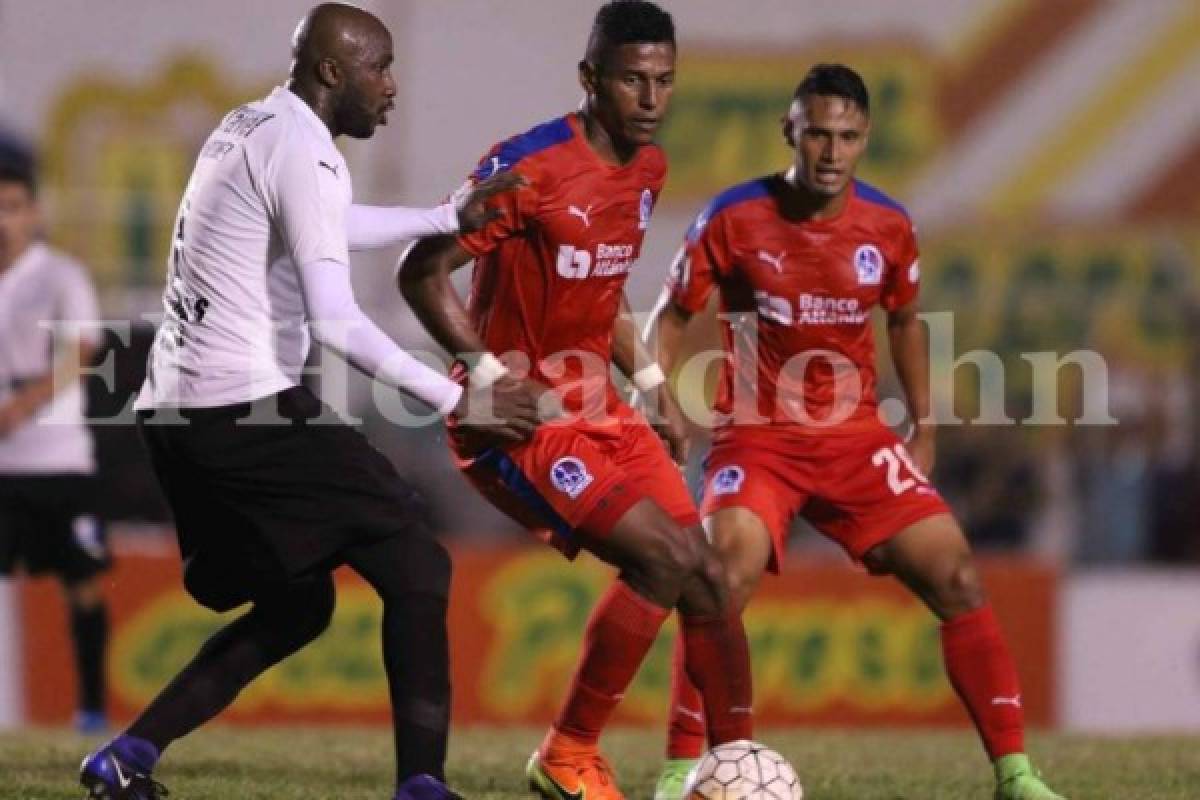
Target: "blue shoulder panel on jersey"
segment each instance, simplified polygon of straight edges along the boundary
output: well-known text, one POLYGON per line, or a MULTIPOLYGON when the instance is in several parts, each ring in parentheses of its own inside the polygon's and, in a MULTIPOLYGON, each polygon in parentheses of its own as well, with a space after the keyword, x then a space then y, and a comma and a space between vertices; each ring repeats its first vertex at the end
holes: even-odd
POLYGON ((502 171, 513 167, 523 159, 556 145, 567 141, 575 135, 566 117, 562 117, 539 125, 523 133, 510 138, 500 145, 499 150, 478 166, 472 176, 475 180, 482 180, 502 171))
POLYGON ((878 189, 860 180, 855 180, 855 189, 858 196, 866 201, 899 211, 907 218, 909 217, 907 210, 899 203, 878 189))
POLYGON ((715 216, 723 210, 740 203, 768 196, 770 192, 769 185, 769 178, 761 177, 734 186, 717 195, 696 218, 686 235, 687 240, 693 243, 708 222, 715 216))

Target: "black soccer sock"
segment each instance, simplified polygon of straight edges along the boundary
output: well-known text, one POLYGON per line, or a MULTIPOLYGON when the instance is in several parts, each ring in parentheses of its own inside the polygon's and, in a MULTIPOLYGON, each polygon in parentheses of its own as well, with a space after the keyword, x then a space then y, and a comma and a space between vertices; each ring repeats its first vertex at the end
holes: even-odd
POLYGON ((397 602, 385 602, 383 626, 384 658, 393 708, 398 782, 412 775, 427 773, 443 781, 450 717, 451 688, 449 678, 449 651, 446 625, 447 599, 432 595, 409 595, 397 602))
POLYGON ((82 711, 103 712, 105 708, 104 686, 105 666, 105 655, 109 629, 107 606, 102 602, 89 606, 72 603, 70 609, 70 627, 73 640, 79 689, 78 706, 82 711))
POLYGON ((443 781, 450 716, 451 689, 449 677, 449 650, 446 618, 451 567, 445 549, 425 532, 417 530, 348 552, 346 562, 374 587, 383 600, 383 650, 393 714, 398 784, 413 775, 426 773, 443 781))
POLYGON ((305 646, 325 630, 332 616, 335 600, 332 577, 327 573, 290 583, 283 589, 256 600, 251 610, 213 635, 192 660, 151 703, 129 729, 127 734, 149 741, 161 752, 172 742, 200 726, 231 704, 241 690, 263 671, 305 646))

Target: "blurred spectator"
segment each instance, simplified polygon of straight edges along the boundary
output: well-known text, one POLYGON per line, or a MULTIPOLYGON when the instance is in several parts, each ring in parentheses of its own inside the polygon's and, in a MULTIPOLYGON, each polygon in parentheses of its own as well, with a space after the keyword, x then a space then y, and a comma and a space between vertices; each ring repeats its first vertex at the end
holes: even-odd
POLYGON ((1080 561, 1087 563, 1118 563, 1144 559, 1149 554, 1149 503, 1151 495, 1151 458, 1150 435, 1152 425, 1147 405, 1148 396, 1157 389, 1151 376, 1141 363, 1107 347, 1104 353, 1109 369, 1109 408, 1119 425, 1082 427, 1077 437, 1077 472, 1084 498, 1082 532, 1077 553, 1080 561))
POLYGON ((1041 504, 1041 489, 1030 451, 1024 444, 1025 435, 1019 430, 1008 426, 962 425, 942 427, 939 431, 939 457, 934 480, 961 518, 964 530, 973 546, 981 550, 1015 550, 1026 546, 1029 539, 1029 527, 1041 504))
POLYGON ((21 568, 30 573, 54 573, 62 582, 68 602, 79 684, 77 727, 86 733, 106 728, 104 712, 104 656, 108 635, 107 612, 99 576, 110 562, 103 528, 95 514, 93 443, 84 421, 84 397, 78 376, 98 344, 95 327, 71 327, 71 323, 94 323, 99 316, 94 290, 82 266, 36 239, 41 226, 32 161, 0 161, 0 575, 21 568))

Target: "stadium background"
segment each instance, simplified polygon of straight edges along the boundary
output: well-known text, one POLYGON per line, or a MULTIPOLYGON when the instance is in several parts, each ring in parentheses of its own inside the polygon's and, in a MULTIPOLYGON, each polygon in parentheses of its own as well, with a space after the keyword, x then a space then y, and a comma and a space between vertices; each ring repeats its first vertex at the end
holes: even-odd
MULTIPOLYGON (((989 580, 1019 656, 1033 721, 1075 730, 1200 729, 1200 513, 1196 509, 1200 299, 1196 282, 1200 168, 1200 6, 1189 0, 953 0, 689 3, 667 3, 680 29, 680 77, 670 122, 662 135, 673 169, 629 288, 635 309, 649 309, 681 234, 706 197, 725 186, 787 163, 777 124, 795 83, 812 60, 841 59, 861 69, 875 95, 874 134, 863 175, 906 204, 920 228, 925 308, 955 313, 954 353, 993 350, 1004 366, 1006 412, 1025 420, 1032 374, 1020 353, 1095 350, 1107 363, 1113 425, 983 425, 942 427, 937 479, 989 561, 989 580)), ((221 112, 279 82, 287 67, 286 41, 306 2, 206 0, 204 4, 0 0, 0 121, 6 140, 34 142, 42 156, 50 238, 93 267, 109 319, 136 322, 132 342, 143 344, 158 302, 169 227, 196 151, 221 112)), ((574 74, 594 5, 537 0, 507 2, 367 3, 388 22, 396 38, 397 111, 373 141, 344 143, 360 202, 430 204, 449 192, 492 141, 573 108, 580 96, 574 74)), ((456 713, 461 721, 544 721, 568 675, 587 607, 604 573, 600 567, 567 568, 478 501, 454 473, 435 429, 405 430, 372 413, 367 382, 332 367, 321 388, 337 406, 358 417, 408 477, 428 491, 460 561, 455 599, 456 713)), ((798 541, 793 570, 770 585, 750 616, 763 718, 786 723, 965 723, 939 669, 935 621, 890 586, 866 580, 814 536, 798 541)), ((114 715, 120 719, 144 702, 219 622, 183 597, 163 512, 116 398, 92 380, 93 412, 113 419, 97 425, 106 501, 123 557, 110 585, 116 621, 110 662, 114 715)), ((235 720, 380 720, 387 711, 374 631, 378 610, 367 591, 347 576, 335 625, 320 644, 282 666, 238 702, 235 720)), ((0 723, 65 722, 71 711, 67 645, 52 584, 0 582, 0 723)), ((408 346, 433 349, 391 287, 395 252, 356 260, 356 287, 367 311, 408 346)), ((623 710, 627 722, 661 720, 668 648, 663 640, 623 710)), ((948 384, 965 419, 981 412, 976 371, 963 366, 948 384)), ((138 348, 117 347, 114 362, 126 391, 138 379, 138 348)), ((1067 367, 1060 383, 1064 418, 1081 408, 1081 384, 1067 367)))

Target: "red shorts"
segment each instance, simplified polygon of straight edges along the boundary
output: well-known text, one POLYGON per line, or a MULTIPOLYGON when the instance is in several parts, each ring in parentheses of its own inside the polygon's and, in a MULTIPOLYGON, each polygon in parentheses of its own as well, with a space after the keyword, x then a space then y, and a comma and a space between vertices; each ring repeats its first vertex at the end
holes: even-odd
POLYGON ((628 510, 645 497, 653 501, 684 528, 700 524, 696 507, 681 474, 659 438, 639 414, 624 408, 615 423, 601 427, 586 424, 554 423, 539 427, 532 439, 515 447, 490 449, 458 462, 468 480, 495 506, 532 531, 539 538, 563 552, 569 558, 575 558, 583 543, 581 536, 605 537, 628 510))
POLYGON ((706 463, 706 481, 702 511, 704 517, 722 508, 744 507, 761 517, 773 539, 774 550, 769 569, 778 574, 785 547, 789 523, 797 513, 844 548, 857 561, 871 549, 920 519, 951 512, 939 493, 913 465, 901 440, 882 424, 877 429, 857 434, 823 436, 793 432, 782 426, 731 427, 718 431, 706 463))

